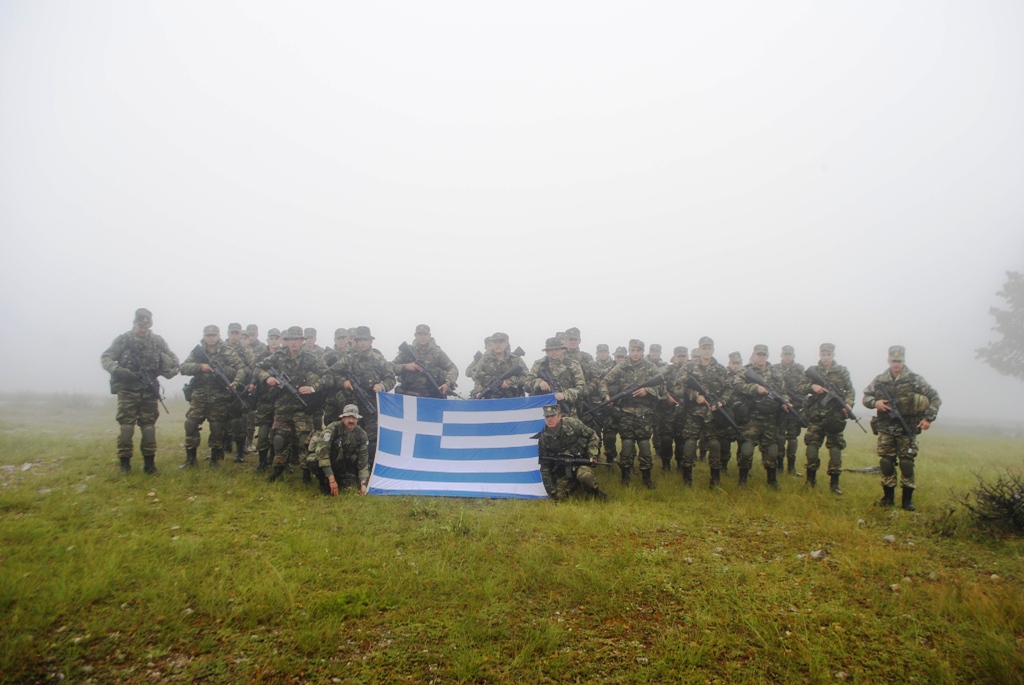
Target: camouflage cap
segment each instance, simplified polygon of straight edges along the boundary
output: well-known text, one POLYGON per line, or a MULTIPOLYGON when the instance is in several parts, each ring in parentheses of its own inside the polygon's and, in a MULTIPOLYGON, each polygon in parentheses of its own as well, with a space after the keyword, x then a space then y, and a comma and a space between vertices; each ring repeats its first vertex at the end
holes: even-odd
POLYGON ((349 337, 349 333, 347 328, 343 327, 340 327, 335 330, 334 334, 334 338, 349 337))
POLYGON ((259 330, 257 324, 248 324, 244 331, 252 337, 258 336, 259 330))
POLYGON ((492 341, 493 343, 493 339, 491 336, 487 336, 483 339, 483 343, 485 347, 491 343, 492 341))
POLYGON ((742 363, 742 356, 739 351, 735 351, 729 353, 728 357, 730 362, 742 363))
POLYGON ((281 333, 279 329, 275 328, 271 328, 268 332, 267 336, 269 340, 269 338, 280 337, 281 333))
POLYGON ((301 339, 305 337, 303 331, 303 329, 299 326, 290 326, 283 334, 282 338, 286 340, 293 339, 301 339))
POLYGON ((769 351, 768 346, 763 344, 756 344, 753 349, 753 354, 761 354, 768 355, 769 351))
POLYGON ((831 343, 825 342, 827 343, 822 343, 819 347, 819 352, 830 352, 834 353, 835 349, 835 345, 831 343))
POLYGON ((310 327, 304 328, 304 338, 313 338, 317 337, 317 329, 310 327))
POLYGON ((889 346, 888 353, 888 361, 905 361, 906 352, 904 346, 898 345, 889 346))
POLYGON ((792 345, 784 345, 781 350, 781 354, 795 354, 795 351, 792 345))
POLYGON ((425 333, 430 335, 431 331, 429 325, 425 324, 420 324, 415 327, 415 334, 425 333))
POLYGON ((544 350, 545 351, 556 349, 565 349, 566 347, 563 341, 556 337, 547 338, 544 350))
POLYGON ((494 332, 490 337, 490 341, 497 341, 502 340, 508 343, 509 339, 508 333, 500 332, 494 332))
POLYGON ((686 357, 689 353, 687 346, 676 346, 673 351, 674 356, 682 356, 686 357))
POLYGON ((660 352, 662 351, 662 347, 661 344, 656 343, 652 343, 650 346, 650 351, 653 352, 655 351, 660 352))
POLYGON ((236 323, 229 323, 228 328, 228 333, 237 332, 242 332, 242 327, 240 323, 234 322, 236 323))
POLYGON ((357 328, 358 327, 350 327, 347 329, 347 333, 348 337, 352 337, 356 334, 357 328))
POLYGON ((629 354, 624 346, 618 346, 614 352, 614 356, 619 357, 625 357, 629 354))
POLYGON ((220 335, 220 330, 218 326, 213 324, 205 326, 203 331, 203 335, 220 335))
POLYGON ((606 344, 598 344, 596 347, 596 351, 599 352, 608 352, 610 347, 606 344))
POLYGON ((348 404, 344 406, 342 414, 338 417, 342 418, 344 417, 351 416, 360 419, 362 418, 358 411, 357 405, 353 404, 348 404))
POLYGON ((553 404, 549 405, 545 405, 543 408, 543 413, 545 417, 561 414, 561 407, 557 404, 553 404))
POLYGON ((702 347, 708 345, 714 347, 714 343, 713 339, 707 336, 704 336, 699 339, 698 347, 702 347))
POLYGON ((372 340, 374 339, 368 326, 358 326, 354 336, 351 336, 355 339, 367 339, 372 340))
POLYGON ((564 332, 567 337, 577 338, 581 338, 580 328, 576 327, 570 327, 564 332))
POLYGON ((134 323, 143 328, 150 328, 152 325, 152 315, 151 311, 145 308, 138 308, 135 312, 134 323))
POLYGON ((631 339, 628 346, 631 348, 637 347, 641 349, 645 349, 645 343, 638 339, 631 339))

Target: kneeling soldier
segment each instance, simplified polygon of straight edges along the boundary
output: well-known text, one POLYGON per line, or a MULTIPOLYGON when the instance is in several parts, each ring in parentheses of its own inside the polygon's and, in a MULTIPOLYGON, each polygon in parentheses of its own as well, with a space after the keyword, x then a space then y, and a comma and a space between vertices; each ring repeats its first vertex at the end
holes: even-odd
POLYGON ((342 488, 358 487, 360 494, 366 494, 370 474, 366 432, 358 424, 360 416, 356 405, 350 404, 345 406, 339 420, 331 423, 310 443, 310 453, 307 458, 308 469, 314 473, 320 484, 321 491, 326 495, 338 496, 340 479, 342 488))
POLYGON ((566 499, 580 485, 597 499, 606 500, 608 496, 600 490, 595 475, 587 464, 562 463, 559 458, 574 458, 596 464, 599 453, 599 439, 596 432, 584 424, 581 420, 563 415, 559 404, 554 404, 543 407, 545 427, 540 434, 538 447, 542 477, 549 494, 556 501, 566 499))

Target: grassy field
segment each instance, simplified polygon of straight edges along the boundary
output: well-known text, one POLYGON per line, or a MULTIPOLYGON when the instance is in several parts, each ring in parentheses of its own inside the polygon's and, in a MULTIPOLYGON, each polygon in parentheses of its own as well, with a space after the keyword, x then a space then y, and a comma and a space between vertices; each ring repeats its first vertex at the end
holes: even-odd
MULTIPOLYGON (((181 472, 183 404, 159 420, 159 477, 144 476, 138 456, 131 476, 116 474, 114 405, 79 397, 37 397, 28 402, 0 400, 0 681, 127 683, 197 682, 606 683, 1023 683, 1024 673, 1024 540, 978 527, 952 506, 951 489, 964 492, 979 472, 991 477, 1024 461, 1024 441, 944 429, 941 421, 921 439, 915 513, 871 507, 881 492, 878 475, 845 474, 841 499, 784 475, 781 492, 767 491, 760 467, 750 488, 738 491, 734 464, 720 490, 708 491, 706 465, 698 466, 694 489, 683 489, 679 473, 655 473, 657 490, 619 487, 617 473, 598 472, 611 501, 538 502, 344 496, 328 500, 300 483, 297 473, 272 486, 252 472, 255 463, 181 472)), ((875 465, 871 437, 850 426, 846 467, 875 465)))

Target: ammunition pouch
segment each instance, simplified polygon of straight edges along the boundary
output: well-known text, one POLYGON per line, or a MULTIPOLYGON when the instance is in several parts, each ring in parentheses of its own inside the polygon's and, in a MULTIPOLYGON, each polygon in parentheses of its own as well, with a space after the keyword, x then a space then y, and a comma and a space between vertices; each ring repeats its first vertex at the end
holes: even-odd
POLYGON ((875 416, 870 419, 869 423, 873 434, 877 436, 879 434, 877 426, 878 417, 875 416))
POLYGON ((193 378, 182 388, 183 394, 186 401, 190 402, 194 391, 194 386, 195 379, 193 378))

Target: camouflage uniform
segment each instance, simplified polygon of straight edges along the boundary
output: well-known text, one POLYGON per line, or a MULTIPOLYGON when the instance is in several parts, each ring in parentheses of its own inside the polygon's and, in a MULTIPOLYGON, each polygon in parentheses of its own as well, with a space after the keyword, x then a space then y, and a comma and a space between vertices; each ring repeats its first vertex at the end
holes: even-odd
MULTIPOLYGON (((236 454, 235 462, 244 462, 244 453, 246 438, 246 431, 247 417, 251 406, 232 401, 228 409, 225 445, 225 452, 231 452, 233 443, 236 454)), ((255 361, 255 354, 250 347, 239 342, 234 343, 229 340, 224 343, 235 351, 245 366, 245 376, 238 382, 248 385, 251 379, 255 361)), ((236 330, 241 332, 241 324, 229 324, 229 335, 236 330)))
MULTIPOLYGON (((745 440, 741 445, 738 460, 741 482, 745 481, 745 476, 752 467, 753 452, 755 445, 761 449, 762 463, 768 475, 768 482, 771 487, 777 488, 778 446, 778 428, 780 416, 783 410, 777 402, 758 392, 759 385, 749 382, 740 375, 735 378, 733 388, 734 392, 748 398, 751 420, 743 429, 745 440)), ((767 364, 764 369, 759 369, 752 363, 744 366, 744 372, 752 370, 778 391, 789 402, 782 374, 775 366, 767 364)), ((757 345, 754 352, 763 347, 767 350, 765 346, 757 345)))
MULTIPOLYGON (((448 384, 450 391, 454 391, 459 374, 458 369, 445 352, 430 338, 426 345, 418 345, 415 341, 409 345, 416 357, 400 350, 392 363, 394 372, 400 384, 396 390, 397 393, 424 397, 437 397, 437 390, 431 387, 426 375, 419 371, 404 369, 405 365, 418 359, 425 365, 425 369, 439 385, 448 384)), ((424 324, 417 325, 417 331, 429 333, 429 328, 424 324)))
MULTIPOLYGON (((878 412, 871 422, 872 431, 878 436, 877 448, 882 474, 882 484, 885 494, 879 504, 893 504, 892 494, 898 481, 903 490, 903 508, 913 509, 911 502, 913 492, 916 487, 914 467, 917 450, 916 437, 921 431, 919 425, 922 420, 934 421, 941 405, 939 394, 919 375, 905 368, 894 378, 890 369, 876 376, 864 391, 862 400, 865 407, 874 409, 877 402, 881 399, 880 392, 885 391, 895 402, 911 430, 912 435, 907 435, 899 421, 892 417, 891 412, 878 412), (896 471, 897 462, 900 470, 899 482, 896 471)), ((906 351, 900 346, 892 346, 889 355, 891 361, 904 361, 906 351)))
MULTIPOLYGON (((802 428, 801 423, 794 413, 784 412, 781 416, 778 431, 779 454, 778 467, 780 472, 785 462, 791 475, 802 476, 796 470, 796 465, 798 441, 802 428)), ((803 398, 794 391, 804 382, 805 367, 795 361, 788 365, 783 361, 775 365, 782 373, 785 387, 792 390, 791 395, 793 406, 801 411, 803 398)), ((783 354, 792 354, 795 350, 790 346, 786 345, 782 349, 783 354)))
MULTIPOLYGON (((259 360, 268 355, 269 351, 267 345, 258 339, 258 326, 255 324, 249 324, 246 328, 246 334, 249 340, 248 347, 252 355, 253 361, 259 360)), ((256 399, 253 397, 250 410, 247 414, 246 421, 246 450, 249 452, 256 451, 255 439, 256 417, 256 399)))
POLYGON ((676 397, 685 400, 685 417, 682 435, 683 449, 683 458, 680 463, 685 485, 692 485, 692 473, 697 457, 698 441, 703 438, 708 446, 710 475, 710 484, 713 488, 719 483, 721 468, 721 437, 728 429, 718 413, 712 410, 708 404, 698 404, 698 392, 686 386, 690 377, 696 380, 724 406, 728 407, 732 393, 728 376, 728 370, 713 357, 705 365, 699 356, 696 361, 690 361, 676 374, 674 388, 676 397))
MULTIPOLYGON (((313 429, 318 431, 323 428, 324 411, 328 393, 322 393, 306 398, 309 408, 313 429)), ((307 352, 318 362, 322 362, 327 350, 321 347, 316 344, 317 330, 311 327, 308 327, 303 330, 304 340, 303 351, 307 352)))
MULTIPOLYGON (((682 437, 685 420, 685 412, 682 407, 670 398, 670 394, 675 395, 675 382, 688 354, 687 348, 681 346, 675 348, 671 363, 661 368, 661 372, 665 379, 666 394, 660 399, 656 408, 655 421, 655 448, 661 458, 663 471, 670 471, 672 458, 675 452, 677 463, 681 466, 683 458, 683 441, 682 437), (680 362, 680 352, 684 361, 680 362)), ((678 400, 684 397, 676 395, 678 400)))
POLYGON ((315 433, 309 442, 309 454, 306 459, 308 468, 316 477, 324 494, 330 494, 328 477, 333 475, 338 483, 339 489, 354 488, 359 491, 361 483, 369 480, 371 465, 368 454, 368 441, 367 432, 357 424, 352 431, 347 431, 342 421, 336 420, 325 427, 322 432, 315 433))
POLYGON ((544 373, 560 385, 565 399, 558 402, 564 416, 571 416, 575 414, 578 399, 585 389, 585 382, 583 372, 578 363, 572 360, 556 359, 546 356, 534 361, 524 386, 529 395, 536 396, 555 392, 554 389, 547 391, 540 388, 540 374, 544 373))
MULTIPOLYGON (((837 492, 839 476, 842 472, 842 452, 847 446, 843 435, 846 425, 847 417, 842 407, 835 401, 827 401, 828 394, 815 394, 812 390, 813 381, 805 376, 796 394, 806 398, 803 403, 803 412, 809 424, 805 434, 807 482, 813 486, 816 481, 816 472, 820 467, 819 450, 824 443, 829 453, 828 472, 833 482, 833 490, 837 492)), ((812 366, 837 393, 842 396, 846 404, 852 406, 855 398, 855 394, 848 370, 843 366, 833 362, 829 368, 819 365, 812 366)))
MULTIPOLYGON (((647 388, 646 395, 639 397, 624 397, 613 409, 618 419, 622 445, 619 461, 623 484, 628 484, 636 450, 639 448, 639 466, 645 486, 652 487, 650 472, 653 466, 651 443, 655 405, 665 391, 663 384, 647 388)), ((619 393, 634 385, 643 383, 659 375, 658 367, 651 362, 641 358, 637 362, 628 357, 624 362, 615 366, 600 382, 599 395, 603 398, 619 393)), ((630 341, 630 347, 643 347, 643 343, 635 339, 630 341)))
MULTIPOLYGON (((339 404, 343 407, 347 405, 356 405, 362 413, 359 423, 368 435, 369 446, 368 451, 370 468, 374 464, 378 434, 378 401, 374 386, 380 384, 383 388, 383 392, 390 392, 396 385, 396 379, 392 366, 380 352, 371 348, 364 351, 354 348, 339 359, 329 370, 329 387, 334 403, 339 404), (348 390, 343 387, 346 380, 365 390, 370 399, 371 407, 364 406, 355 390, 348 390)), ((368 326, 360 326, 357 330, 357 339, 364 336, 372 340, 368 326)))
MULTIPOLYGON (((272 480, 280 476, 291 458, 297 459, 299 454, 305 454, 313 427, 313 419, 308 401, 306 406, 289 391, 278 386, 274 402, 273 441, 274 455, 272 480)), ((258 382, 264 384, 271 378, 271 368, 286 376, 296 389, 309 385, 313 390, 313 395, 323 394, 327 370, 312 354, 303 348, 294 357, 286 346, 258 364, 256 373, 258 382)), ((300 328, 292 326, 284 337, 286 341, 303 335, 300 328)), ((304 471, 303 477, 304 481, 310 480, 304 459, 300 463, 304 471)), ((304 400, 311 397, 303 395, 304 400)))
MULTIPOLYGON (((255 370, 261 363, 271 357, 273 353, 268 345, 264 345, 264 348, 254 361, 254 371, 252 381, 254 388, 254 423, 257 431, 256 444, 256 449, 259 456, 259 464, 256 471, 265 471, 270 465, 270 453, 272 449, 271 433, 274 415, 274 406, 278 393, 285 391, 281 388, 268 386, 265 382, 260 382, 255 370)), ((280 331, 273 327, 268 333, 268 337, 280 337, 280 331)))
MULTIPOLYGON (((204 421, 209 421, 210 432, 208 443, 211 450, 211 466, 217 466, 224 455, 223 444, 224 430, 230 404, 239 402, 216 374, 201 370, 206 356, 198 352, 200 348, 221 367, 226 378, 238 389, 245 380, 247 374, 244 363, 234 350, 222 340, 218 340, 211 351, 202 340, 180 366, 181 375, 194 377, 190 385, 190 406, 184 423, 185 433, 186 461, 184 466, 194 466, 196 462, 196 453, 201 442, 201 426, 204 421)), ((207 326, 204 330, 204 335, 219 334, 217 326, 207 326)))
POLYGON ((500 387, 488 395, 488 399, 514 398, 524 396, 523 388, 529 373, 524 361, 520 357, 513 355, 506 351, 504 359, 499 360, 493 352, 487 352, 474 367, 473 379, 475 384, 472 393, 474 397, 483 392, 493 380, 514 368, 518 368, 519 372, 506 379, 509 387, 505 388, 500 387))
MULTIPOLYGON (((547 457, 561 455, 570 455, 577 458, 597 460, 599 452, 599 436, 581 421, 572 417, 564 416, 556 429, 546 427, 541 431, 538 445, 539 457, 547 457)), ((566 499, 580 485, 596 497, 606 498, 599 488, 595 475, 589 466, 583 465, 568 467, 547 461, 540 461, 541 474, 549 496, 557 501, 566 499)), ((553 406, 545 408, 545 415, 549 416, 557 412, 553 406)))
POLYGON ((169 379, 177 375, 180 362, 161 337, 151 332, 152 316, 148 309, 138 309, 134 322, 147 331, 144 335, 136 334, 135 328, 118 336, 101 356, 101 364, 111 375, 111 392, 118 396, 118 409, 116 419, 120 427, 117 443, 117 455, 120 461, 122 473, 130 470, 130 460, 133 450, 133 439, 135 424, 140 427, 142 435, 140 450, 143 457, 145 471, 152 474, 157 472, 155 465, 155 455, 157 447, 155 423, 159 415, 158 397, 146 387, 136 374, 145 369, 169 379))
MULTIPOLYGON (((726 474, 728 470, 728 464, 732 456, 732 445, 742 442, 734 429, 730 426, 720 433, 721 471, 726 474)), ((727 408, 734 420, 741 429, 749 423, 750 417, 749 408, 744 398, 733 395, 732 399, 727 408)), ((732 388, 737 378, 743 375, 741 365, 739 371, 735 371, 730 367, 726 367, 728 382, 728 387, 732 388)), ((741 356, 739 352, 731 352, 729 356, 730 362, 741 362, 741 356)), ((737 449, 737 462, 739 459, 739 454, 737 449)))
MULTIPOLYGON (((593 413, 594 421, 599 427, 598 433, 602 440, 606 461, 612 464, 618 457, 617 444, 617 426, 611 411, 606 409, 602 411, 593 413)), ((615 365, 615 359, 610 356, 604 360, 594 357, 593 368, 595 375, 595 380, 597 384, 594 389, 594 396, 596 400, 600 382, 615 365)), ((598 345, 599 348, 604 347, 607 352, 607 345, 598 345)))

